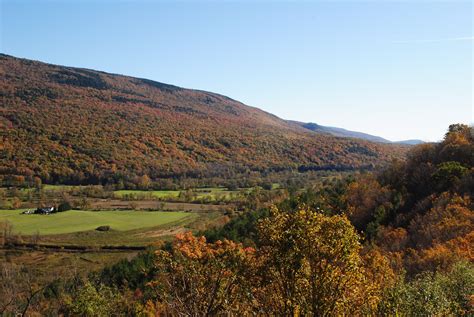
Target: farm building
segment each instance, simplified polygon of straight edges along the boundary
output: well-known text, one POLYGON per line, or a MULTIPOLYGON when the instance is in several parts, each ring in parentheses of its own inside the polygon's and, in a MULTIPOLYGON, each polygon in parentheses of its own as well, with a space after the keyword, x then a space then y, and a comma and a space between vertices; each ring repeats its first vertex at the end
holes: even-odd
POLYGON ((37 208, 34 212, 34 214, 50 214, 55 212, 55 207, 44 207, 42 208, 37 208))

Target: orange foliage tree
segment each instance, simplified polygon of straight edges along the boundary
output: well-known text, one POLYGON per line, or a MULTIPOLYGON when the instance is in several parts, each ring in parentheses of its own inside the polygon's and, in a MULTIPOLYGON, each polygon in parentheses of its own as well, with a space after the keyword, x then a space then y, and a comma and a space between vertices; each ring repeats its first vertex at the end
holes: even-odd
POLYGON ((227 240, 214 243, 207 243, 204 237, 196 238, 191 233, 179 234, 170 251, 158 250, 156 266, 158 272, 153 282, 148 285, 156 291, 157 303, 148 303, 147 308, 149 312, 159 314, 184 315, 216 315, 224 312, 233 313, 248 311, 252 306, 252 269, 254 258, 254 248, 245 248, 240 244, 227 240))

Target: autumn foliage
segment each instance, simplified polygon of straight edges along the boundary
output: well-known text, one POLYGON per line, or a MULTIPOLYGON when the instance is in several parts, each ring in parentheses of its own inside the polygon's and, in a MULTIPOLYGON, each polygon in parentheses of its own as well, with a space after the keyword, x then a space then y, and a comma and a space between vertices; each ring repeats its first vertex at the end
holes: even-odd
POLYGON ((302 170, 349 170, 372 167, 388 161, 394 157, 402 157, 406 147, 378 144, 360 140, 339 138, 315 133, 289 123, 270 114, 218 94, 181 88, 148 80, 110 74, 90 70, 58 66, 0 55, 0 87, 2 102, 0 110, 0 175, 7 186, 33 184, 36 176, 46 183, 75 184, 131 184, 147 189, 150 179, 220 177, 229 179, 238 174, 247 175, 251 172, 302 170))
POLYGON ((156 268, 158 272, 153 281, 147 285, 155 290, 157 297, 155 303, 148 303, 147 310, 155 314, 164 313, 174 315, 215 315, 223 312, 236 313, 248 310, 252 300, 251 296, 253 279, 251 275, 255 250, 248 248, 243 248, 242 245, 228 240, 217 242, 213 244, 207 243, 204 237, 197 238, 190 233, 178 235, 171 251, 157 251, 157 257, 156 268))
POLYGON ((195 237, 190 233, 179 235, 170 250, 157 252, 156 266, 158 273, 149 285, 156 291, 156 299, 146 305, 149 313, 178 315, 185 314, 195 315, 208 314, 213 315, 225 313, 243 314, 294 315, 316 314, 326 316, 348 313, 357 314, 375 312, 382 297, 382 290, 393 282, 393 274, 385 258, 375 251, 370 256, 362 254, 359 237, 345 216, 327 216, 304 207, 289 214, 273 208, 271 216, 260 223, 259 228, 262 246, 256 249, 243 246, 227 240, 208 243, 204 237, 195 237))

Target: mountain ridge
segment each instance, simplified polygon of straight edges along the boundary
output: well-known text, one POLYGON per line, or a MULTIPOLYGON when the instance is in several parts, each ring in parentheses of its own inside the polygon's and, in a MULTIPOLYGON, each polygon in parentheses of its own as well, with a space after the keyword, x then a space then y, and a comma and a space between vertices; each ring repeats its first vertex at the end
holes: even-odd
POLYGON ((255 107, 251 107, 226 96, 200 90, 187 89, 150 80, 86 69, 54 65, 1 54, 0 59, 1 91, 3 103, 0 115, 3 141, 0 176, 17 175, 28 178, 39 177, 45 182, 78 183, 119 182, 123 180, 145 175, 151 178, 228 176, 237 173, 244 173, 285 170, 352 169, 368 168, 385 163, 395 158, 402 158, 407 148, 401 146, 387 145, 314 133, 255 107))
POLYGON ((319 124, 311 122, 306 123, 297 121, 287 120, 290 122, 317 133, 327 133, 335 136, 357 138, 366 140, 374 142, 387 143, 398 144, 415 145, 425 143, 424 141, 417 139, 413 139, 396 141, 392 141, 379 136, 369 134, 364 132, 354 131, 342 128, 336 127, 319 125, 319 124))

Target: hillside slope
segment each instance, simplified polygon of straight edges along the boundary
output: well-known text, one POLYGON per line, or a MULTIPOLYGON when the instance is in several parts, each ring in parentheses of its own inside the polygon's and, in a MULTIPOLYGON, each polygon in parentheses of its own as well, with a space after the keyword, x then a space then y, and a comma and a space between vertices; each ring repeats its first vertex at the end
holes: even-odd
POLYGON ((275 116, 218 94, 181 88, 148 80, 84 69, 52 65, 0 54, 0 92, 2 100, 0 111, 0 175, 21 175, 27 178, 40 177, 44 182, 79 183, 116 182, 122 179, 146 175, 152 178, 226 176, 251 170, 260 171, 294 169, 356 169, 383 163, 404 154, 406 148, 352 139, 346 139, 315 133, 289 123, 275 116))

